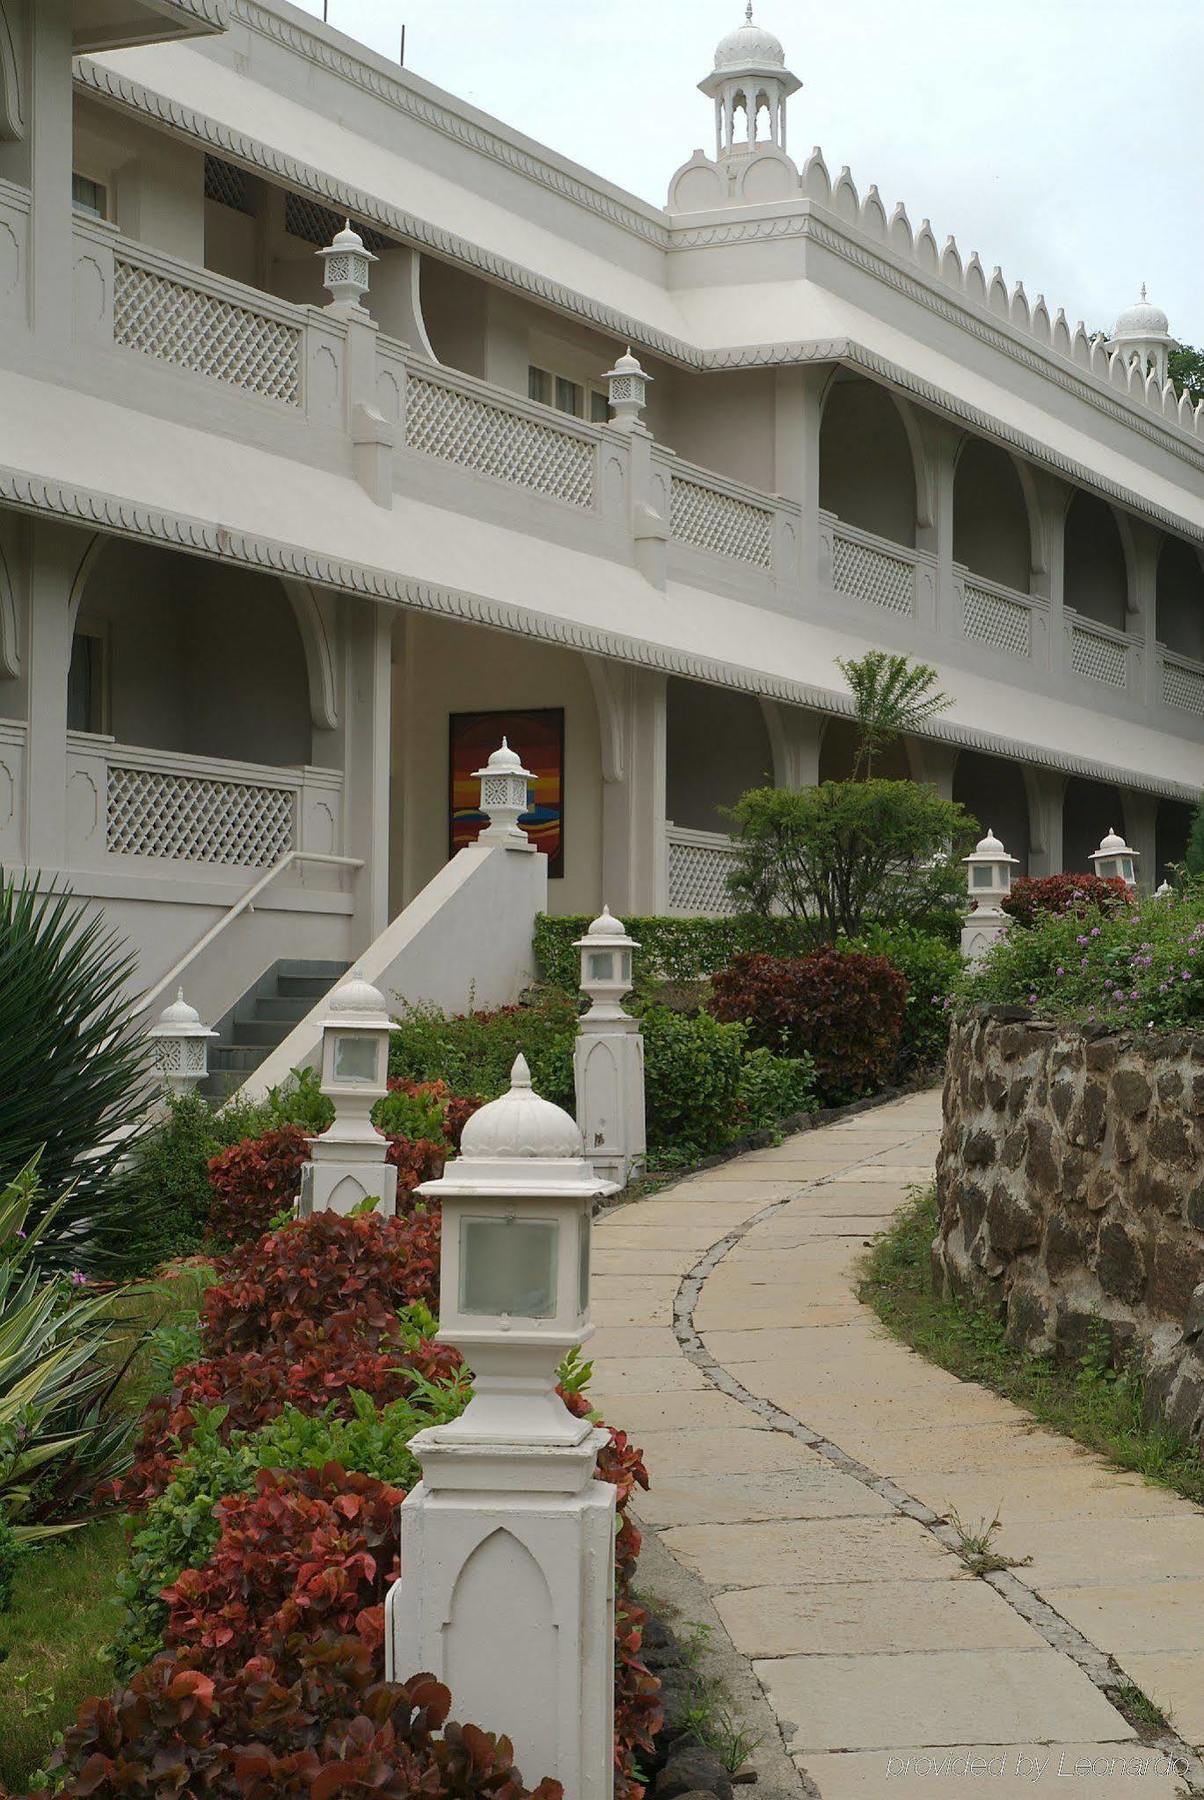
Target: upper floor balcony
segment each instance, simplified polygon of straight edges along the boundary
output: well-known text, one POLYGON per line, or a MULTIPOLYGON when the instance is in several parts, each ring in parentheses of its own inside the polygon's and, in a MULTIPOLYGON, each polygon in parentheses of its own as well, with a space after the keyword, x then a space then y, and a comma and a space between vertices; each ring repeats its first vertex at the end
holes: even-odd
MULTIPOLYGON (((1139 718, 1179 735, 1204 736, 1204 582, 1197 550, 921 410, 880 388, 835 367, 828 387, 801 398, 799 433, 812 430, 816 467, 782 495, 697 465, 648 435, 571 414, 431 359, 430 354, 383 334, 360 309, 294 303, 131 239, 104 220, 73 219, 74 349, 57 376, 146 412, 187 422, 358 481, 384 506, 398 493, 590 552, 760 608, 818 617, 854 634, 1035 691, 1139 718)), ((19 325, 26 314, 29 191, 0 182, 0 315, 19 325)))

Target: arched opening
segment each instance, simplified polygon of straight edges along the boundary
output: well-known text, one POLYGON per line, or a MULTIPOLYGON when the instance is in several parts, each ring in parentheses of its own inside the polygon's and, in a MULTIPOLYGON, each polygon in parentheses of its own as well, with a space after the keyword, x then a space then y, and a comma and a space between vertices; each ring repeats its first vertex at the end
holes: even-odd
POLYGON ((1030 829, 1028 799, 1022 771, 1018 764, 982 752, 963 750, 958 754, 953 783, 953 799, 963 805, 979 823, 982 833, 992 830, 1018 862, 1013 874, 1027 874, 1030 854, 1030 829))
POLYGON ((1172 866, 1183 863, 1194 812, 1193 807, 1183 802, 1163 798, 1158 804, 1156 816, 1156 869, 1154 875, 1154 886, 1168 877, 1172 866))
POLYGON ((1113 786, 1078 777, 1071 777, 1066 784, 1063 801, 1063 870, 1072 873, 1091 873, 1094 866, 1089 859, 1109 830, 1124 830, 1124 814, 1119 790, 1113 786))
POLYGON ((1184 656, 1204 661, 1204 575, 1198 551, 1180 538, 1168 537, 1164 541, 1157 565, 1156 615, 1158 640, 1170 650, 1184 656))
POLYGON ((983 440, 971 439, 965 443, 956 467, 953 498, 953 559, 976 574, 1025 594, 1029 592, 1032 559, 1029 520, 1022 487, 1013 460, 1003 449, 983 440))
POLYGON ((916 481, 910 444, 896 405, 887 391, 859 378, 837 378, 826 397, 820 433, 820 506, 847 523, 906 546, 914 547, 916 522, 916 481))
POLYGON ((774 784, 772 749, 759 700, 752 696, 679 678, 670 678, 667 685, 666 714, 666 816, 678 827, 720 833, 730 832, 732 826, 723 813, 749 789, 774 784))
POLYGON ((1098 498, 1081 491, 1076 494, 1066 515, 1064 545, 1064 604, 1086 618, 1117 630, 1125 630, 1128 593, 1128 575, 1119 529, 1111 508, 1098 498))
POLYGON ((105 545, 87 575, 75 625, 69 683, 69 727, 76 730, 110 733, 122 744, 280 766, 296 766, 311 761, 312 734, 307 667, 295 615, 280 583, 271 577, 221 566, 156 547, 115 540, 105 545))
MULTIPOLYGON (((820 749, 819 768, 819 781, 843 781, 851 778, 858 740, 858 729, 852 720, 832 717, 824 728, 820 749)), ((873 773, 874 779, 905 780, 911 779, 911 770, 905 744, 901 738, 894 738, 874 761, 873 773)))

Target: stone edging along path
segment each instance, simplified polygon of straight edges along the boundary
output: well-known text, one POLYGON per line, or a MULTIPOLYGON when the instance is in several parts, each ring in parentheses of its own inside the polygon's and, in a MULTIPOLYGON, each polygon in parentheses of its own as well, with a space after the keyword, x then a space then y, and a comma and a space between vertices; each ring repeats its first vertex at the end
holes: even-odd
POLYGON ((1054 1792, 1069 1796, 1204 1793, 1204 1769, 1194 1748, 1204 1742, 1204 1513, 1042 1430, 1011 1404, 935 1369, 886 1336, 855 1298, 855 1268, 863 1244, 932 1166, 940 1097, 925 1093, 846 1119, 696 1176, 599 1220, 596 1391, 600 1407, 645 1443, 653 1490, 636 1508, 670 1553, 703 1581, 736 1648, 749 1657, 803 1778, 826 1800, 938 1794, 1054 1792), (960 1561, 951 1505, 970 1526, 1000 1508, 999 1549, 1032 1564, 972 1577, 960 1561), (1180 1727, 1142 1742, 1114 1701, 1129 1682, 1184 1713, 1180 1727))

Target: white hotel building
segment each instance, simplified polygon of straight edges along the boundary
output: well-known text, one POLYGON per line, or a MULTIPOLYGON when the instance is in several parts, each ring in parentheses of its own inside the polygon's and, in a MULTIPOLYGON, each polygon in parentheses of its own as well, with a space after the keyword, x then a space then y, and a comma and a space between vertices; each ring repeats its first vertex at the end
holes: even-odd
POLYGON ((1150 879, 1179 854, 1204 770, 1204 418, 1165 381, 1168 322, 1152 305, 1130 308, 1108 344, 821 157, 788 155, 785 113, 796 82, 773 35, 748 22, 723 39, 702 89, 714 102, 715 142, 674 174, 664 210, 648 205, 278 0, 0 0, 0 859, 59 878, 100 905, 137 946, 148 987, 189 952, 189 996, 215 1021, 286 965, 296 1000, 368 947, 447 863, 449 718, 474 710, 564 709, 565 872, 548 885, 551 910, 700 911, 717 906, 726 859, 722 808, 753 783, 804 784, 848 770, 851 730, 837 660, 881 644, 933 662, 954 704, 897 764, 964 802, 1033 873, 1080 867, 1109 825, 1125 831, 1150 879), (349 217, 375 258, 363 307, 329 298, 317 254, 349 217), (605 375, 629 346, 650 379, 642 426, 608 417, 605 375))

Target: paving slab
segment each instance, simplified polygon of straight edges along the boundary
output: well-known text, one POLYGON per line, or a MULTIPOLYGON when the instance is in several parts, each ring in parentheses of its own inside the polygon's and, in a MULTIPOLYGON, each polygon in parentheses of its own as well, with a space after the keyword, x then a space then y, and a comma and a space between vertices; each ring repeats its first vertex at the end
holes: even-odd
POLYGON ((669 1529, 662 1535, 668 1549, 715 1586, 766 1587, 773 1589, 786 1585, 844 1583, 880 1580, 941 1580, 964 1575, 961 1564, 915 1521, 894 1514, 878 1519, 776 1521, 739 1525, 704 1525, 669 1529))
POLYGON ((1127 1674, 1164 1712, 1184 1739, 1197 1748, 1204 1748, 1204 1690, 1200 1678, 1201 1657, 1198 1650, 1181 1652, 1122 1653, 1118 1659, 1127 1674))
POLYGON ((658 1527, 843 1517, 883 1517, 892 1514, 888 1502, 860 1482, 832 1468, 818 1466, 818 1459, 809 1465, 762 1471, 744 1469, 737 1473, 670 1475, 660 1473, 648 1493, 640 1495, 637 1504, 641 1520, 658 1527))
POLYGON ((982 1744, 944 1748, 907 1746, 893 1750, 805 1756, 795 1759, 823 1800, 950 1800, 971 1800, 980 1793, 984 1800, 1040 1800, 1046 1793, 1057 1800, 1174 1800, 1189 1791, 1162 1753, 1133 1743, 1037 1744, 1030 1740, 1023 1744, 982 1744))
MULTIPOLYGON (((744 1431, 734 1443, 728 1427, 702 1427, 646 1429, 640 1431, 639 1438, 648 1468, 655 1471, 657 1485, 663 1477, 671 1482, 688 1473, 704 1477, 737 1461, 740 1473, 820 1466, 821 1460, 817 1453, 791 1436, 767 1430, 744 1431)), ((632 1501, 638 1516, 642 1519, 649 1496, 640 1491, 632 1501)))
POLYGON ((995 1591, 981 1581, 884 1581, 730 1590, 717 1595, 715 1604, 736 1647, 752 1658, 767 1658, 798 1654, 820 1655, 928 1651, 957 1648, 1042 1648, 1044 1641, 995 1591))
MULTIPOLYGON (((1150 1584, 1122 1579, 1106 1587, 1046 1588, 1044 1598, 1062 1616, 1094 1642, 1105 1642, 1123 1663, 1130 1653, 1195 1651, 1204 1655, 1204 1573, 1198 1577, 1178 1580, 1159 1586, 1156 1605, 1150 1606, 1150 1584)), ((1196 1680, 1200 1681, 1200 1656, 1196 1656, 1196 1680)))

